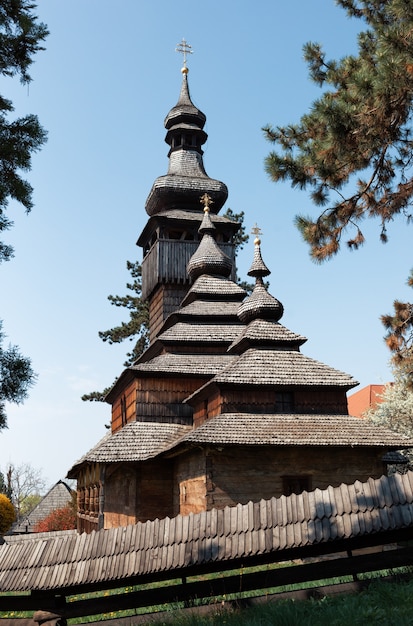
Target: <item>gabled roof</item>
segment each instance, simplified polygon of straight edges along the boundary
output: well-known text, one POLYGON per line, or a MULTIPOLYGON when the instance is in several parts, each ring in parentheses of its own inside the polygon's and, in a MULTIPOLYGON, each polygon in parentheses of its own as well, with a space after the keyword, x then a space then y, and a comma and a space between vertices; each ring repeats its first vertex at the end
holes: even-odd
POLYGON ((185 434, 179 442, 172 444, 171 448, 188 444, 242 445, 253 446, 324 446, 379 447, 396 449, 413 447, 413 439, 382 427, 377 426, 368 421, 346 415, 302 414, 267 414, 245 413, 227 413, 211 418, 198 427, 185 434))
POLYGON ((13 532, 32 532, 37 523, 49 516, 54 510, 65 507, 71 499, 72 492, 69 486, 64 481, 58 481, 46 494, 39 503, 19 525, 13 528, 13 532))

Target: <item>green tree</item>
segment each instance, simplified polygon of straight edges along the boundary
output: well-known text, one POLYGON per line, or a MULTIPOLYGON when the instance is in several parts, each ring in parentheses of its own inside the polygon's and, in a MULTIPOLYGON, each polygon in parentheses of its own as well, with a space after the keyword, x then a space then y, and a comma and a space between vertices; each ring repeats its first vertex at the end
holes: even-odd
POLYGON ((9 346, 6 350, 2 346, 2 341, 4 336, 1 331, 2 325, 0 320, 0 429, 4 428, 7 424, 6 413, 6 402, 21 403, 27 396, 28 390, 34 383, 36 376, 33 370, 29 359, 21 355, 17 346, 9 346))
MULTIPOLYGON (((28 214, 33 206, 31 185, 20 174, 31 169, 31 155, 39 149, 46 140, 46 133, 40 124, 36 116, 31 114, 17 118, 11 117, 14 109, 10 100, 0 95, 0 234, 9 229, 13 225, 6 213, 10 199, 23 205, 28 214)), ((37 20, 34 10, 36 6, 33 2, 25 0, 3 0, 0 4, 0 74, 5 77, 19 76, 22 83, 27 85, 31 80, 29 70, 36 52, 43 49, 42 44, 48 33, 47 27, 37 20)), ((29 359, 22 356, 16 346, 9 346, 8 350, 2 347, 3 335, 0 328, 0 429, 6 427, 5 401, 20 403, 27 395, 28 388, 33 384, 35 378, 29 359)), ((0 240, 0 262, 9 260, 13 255, 13 247, 0 240)))
MULTIPOLYGON (((358 36, 358 54, 346 56, 340 60, 328 60, 319 43, 308 43, 303 47, 311 79, 324 90, 321 97, 314 102, 309 113, 302 116, 298 124, 275 128, 268 126, 263 129, 267 139, 278 147, 266 157, 266 171, 274 181, 289 180, 294 187, 310 191, 312 201, 321 211, 317 218, 301 215, 296 216, 296 224, 310 248, 312 258, 320 263, 338 253, 344 235, 350 249, 356 249, 365 242, 360 222, 366 218, 376 218, 380 223, 380 239, 387 242, 387 227, 394 218, 401 217, 410 222, 413 197, 413 137, 412 133, 413 63, 413 13, 411 3, 404 0, 335 0, 351 18, 359 19, 363 29, 358 36)), ((411 351, 405 351, 413 321, 411 304, 397 302, 393 316, 383 316, 383 321, 389 332, 387 343, 397 361, 408 358, 413 385, 411 351)))
MULTIPOLYGON (((149 344, 149 314, 148 303, 142 299, 142 266, 138 261, 134 262, 127 261, 127 268, 130 272, 132 280, 126 286, 129 291, 125 296, 108 296, 108 300, 115 306, 125 308, 129 311, 129 320, 111 329, 99 332, 99 337, 110 344, 119 343, 128 340, 134 343, 133 349, 127 353, 127 359, 124 363, 125 368, 131 366, 143 352, 149 344)), ((249 238, 244 225, 244 212, 234 213, 229 207, 223 215, 232 221, 240 223, 240 227, 234 238, 235 250, 236 255, 249 238)), ((106 387, 103 391, 95 391, 82 395, 82 401, 103 401, 110 388, 106 387)), ((246 282, 239 282, 240 285, 248 291, 252 290, 252 285, 246 282)))

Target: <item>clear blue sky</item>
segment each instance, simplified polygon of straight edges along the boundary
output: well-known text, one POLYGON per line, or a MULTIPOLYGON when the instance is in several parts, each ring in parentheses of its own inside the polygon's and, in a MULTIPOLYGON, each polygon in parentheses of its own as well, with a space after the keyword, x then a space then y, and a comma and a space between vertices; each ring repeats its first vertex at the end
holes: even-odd
MULTIPOLYGON (((25 404, 8 407, 8 429, 0 432, 0 468, 25 462, 41 469, 49 485, 64 477, 70 466, 105 435, 110 418, 110 405, 81 402, 81 394, 106 387, 119 374, 129 345, 110 346, 99 339, 98 333, 126 320, 125 311, 109 305, 108 294, 124 295, 128 274, 125 261, 142 257, 135 243, 147 219, 143 206, 154 179, 168 170, 163 118, 179 97, 182 59, 174 49, 183 36, 195 50, 188 60, 191 98, 206 113, 208 140, 203 158, 208 174, 229 186, 228 208, 245 212, 248 231, 256 221, 262 230, 262 257, 271 270, 270 292, 285 304, 284 325, 308 337, 303 353, 353 375, 362 385, 384 382, 391 378, 379 315, 391 311, 393 298, 412 298, 405 283, 411 264, 411 229, 396 221, 389 229, 390 242, 384 247, 379 241, 379 223, 366 224, 367 244, 357 253, 343 252, 324 266, 314 265, 292 222, 296 212, 316 214, 306 194, 269 181, 262 163, 270 148, 260 129, 267 123, 279 125, 297 121, 320 93, 309 81, 301 47, 307 41, 322 41, 329 56, 338 58, 354 49, 359 24, 351 22, 333 0, 245 1, 177 3, 164 0, 40 0, 37 13, 50 29, 45 51, 36 56, 29 90, 16 80, 2 80, 1 94, 13 100, 17 114, 36 113, 49 133, 49 141, 35 158, 28 178, 34 187, 34 211, 27 217, 20 206, 11 204, 9 214, 15 223, 6 238, 15 248, 15 259, 0 266, 2 299, 0 313, 8 339, 30 357, 39 379, 25 404)), ((253 245, 249 243, 239 257, 239 274, 244 278, 252 259, 253 245)))

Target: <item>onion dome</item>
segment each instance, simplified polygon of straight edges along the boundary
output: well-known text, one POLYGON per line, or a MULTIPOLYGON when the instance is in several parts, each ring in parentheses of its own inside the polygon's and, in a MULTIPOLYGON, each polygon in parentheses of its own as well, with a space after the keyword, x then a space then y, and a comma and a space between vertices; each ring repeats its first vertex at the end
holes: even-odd
POLYGON ((232 261, 222 250, 218 245, 215 239, 215 227, 211 220, 209 207, 212 201, 208 194, 204 194, 200 200, 204 205, 204 217, 198 232, 203 236, 196 251, 192 256, 187 265, 187 272, 192 282, 193 282, 200 276, 204 274, 214 275, 228 277, 232 269, 232 261))
MULTIPOLYGON (((254 257, 252 265, 248 273, 249 276, 255 276, 256 280, 254 289, 252 293, 240 306, 238 313, 239 319, 244 323, 248 323, 256 319, 270 320, 276 322, 280 320, 284 312, 283 305, 275 298, 269 294, 263 282, 263 277, 269 275, 270 271, 262 260, 260 248, 261 241, 257 236, 254 242, 254 257)), ((256 235, 260 230, 255 227, 256 235)))
POLYGON ((156 179, 146 201, 145 209, 149 215, 155 215, 161 211, 174 209, 199 210, 198 205, 199 197, 206 192, 212 199, 214 204, 213 212, 217 214, 224 204, 228 196, 228 191, 226 185, 220 181, 212 179, 208 176, 204 168, 202 146, 207 138, 207 133, 203 130, 206 120, 205 114, 193 104, 190 95, 188 81, 188 69, 185 65, 181 70, 183 76, 181 90, 177 104, 172 108, 166 117, 164 123, 167 132, 165 140, 170 147, 168 154, 169 160, 168 174, 156 179))

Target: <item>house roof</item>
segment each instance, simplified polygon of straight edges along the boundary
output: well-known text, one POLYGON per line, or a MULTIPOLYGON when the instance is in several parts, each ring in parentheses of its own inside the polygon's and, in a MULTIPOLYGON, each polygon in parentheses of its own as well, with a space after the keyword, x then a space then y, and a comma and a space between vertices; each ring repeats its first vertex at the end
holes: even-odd
POLYGON ((178 322, 173 326, 160 334, 158 338, 163 344, 171 343, 178 344, 194 343, 192 344, 211 343, 218 343, 223 345, 223 349, 229 344, 233 342, 243 329, 240 323, 230 324, 226 324, 221 322, 213 323, 200 323, 193 321, 192 323, 186 322, 178 322))
POLYGON ((229 354, 184 354, 164 353, 146 362, 139 363, 131 367, 130 369, 137 372, 158 374, 162 373, 167 374, 174 374, 204 376, 210 377, 218 373, 234 359, 233 355, 229 354))
POLYGON ((244 445, 253 446, 323 446, 380 447, 397 449, 413 447, 413 439, 382 427, 377 426, 368 421, 346 415, 302 414, 267 414, 245 413, 227 413, 211 418, 198 427, 184 434, 179 441, 171 444, 171 448, 188 444, 244 445))
POLYGON ((246 294, 245 290, 233 281, 222 276, 213 276, 205 274, 197 278, 182 302, 181 306, 183 307, 193 300, 203 298, 212 298, 216 301, 219 301, 223 299, 232 300, 239 302, 244 298, 246 294))
POLYGON ((23 519, 21 523, 13 528, 13 532, 18 533, 32 532, 37 523, 38 523, 47 517, 55 510, 65 507, 71 499, 72 492, 69 486, 64 481, 59 481, 54 485, 53 485, 47 493, 33 510, 23 519))
POLYGON ((307 338, 290 330, 278 322, 260 319, 254 319, 248 324, 235 340, 229 349, 230 352, 239 353, 245 352, 250 347, 271 346, 284 348, 289 346, 290 348, 297 348, 306 342, 307 338))
POLYGON ((95 583, 124 580, 171 571, 182 571, 182 575, 191 567, 220 561, 228 568, 234 560, 248 565, 249 559, 259 556, 281 560, 288 549, 289 559, 304 549, 323 545, 332 552, 346 548, 346 542, 364 538, 378 542, 383 541, 387 533, 413 528, 413 473, 402 474, 346 485, 264 500, 177 517, 151 521, 79 535, 60 536, 0 545, 0 592, 80 588, 95 583))
POLYGON ((135 462, 147 460, 156 456, 189 431, 192 427, 179 424, 151 422, 133 422, 127 424, 121 429, 112 434, 110 432, 80 459, 75 463, 68 473, 68 477, 75 477, 79 467, 85 463, 92 463, 96 462, 103 463, 135 462))
POLYGON ((249 348, 216 376, 213 380, 217 383, 222 383, 258 385, 267 385, 331 387, 330 386, 349 388, 356 386, 358 382, 351 376, 293 350, 277 350, 265 348, 249 348))

